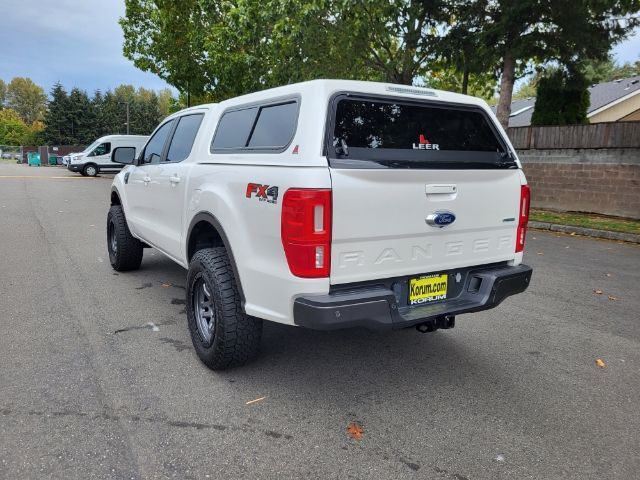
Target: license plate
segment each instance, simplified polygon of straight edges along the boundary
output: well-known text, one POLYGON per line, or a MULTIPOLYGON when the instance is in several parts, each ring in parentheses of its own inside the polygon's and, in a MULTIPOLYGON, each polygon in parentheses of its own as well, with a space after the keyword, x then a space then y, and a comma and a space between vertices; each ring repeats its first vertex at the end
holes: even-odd
POLYGON ((437 301, 446 299, 448 283, 448 274, 434 274, 410 279, 409 286, 409 305, 415 305, 437 301))

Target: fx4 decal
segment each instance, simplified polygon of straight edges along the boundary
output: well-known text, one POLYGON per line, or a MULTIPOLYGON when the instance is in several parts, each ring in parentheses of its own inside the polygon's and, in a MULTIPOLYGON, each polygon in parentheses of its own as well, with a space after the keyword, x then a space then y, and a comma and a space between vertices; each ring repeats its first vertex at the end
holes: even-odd
POLYGON ((269 203, 276 204, 278 196, 278 187, 253 183, 248 183, 246 191, 246 198, 251 198, 253 197, 258 198, 259 201, 265 201, 269 203))

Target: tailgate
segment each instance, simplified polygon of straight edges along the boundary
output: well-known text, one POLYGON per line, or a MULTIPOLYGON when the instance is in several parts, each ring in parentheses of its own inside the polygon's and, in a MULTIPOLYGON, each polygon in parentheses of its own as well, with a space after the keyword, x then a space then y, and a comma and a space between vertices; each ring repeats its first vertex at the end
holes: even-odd
POLYGON ((514 259, 515 242, 520 193, 520 178, 518 169, 486 170, 421 170, 331 169, 333 196, 333 223, 331 283, 338 284, 441 271, 460 267, 492 263, 514 259), (455 214, 455 222, 441 228, 427 224, 427 216, 436 212, 449 212, 455 214))

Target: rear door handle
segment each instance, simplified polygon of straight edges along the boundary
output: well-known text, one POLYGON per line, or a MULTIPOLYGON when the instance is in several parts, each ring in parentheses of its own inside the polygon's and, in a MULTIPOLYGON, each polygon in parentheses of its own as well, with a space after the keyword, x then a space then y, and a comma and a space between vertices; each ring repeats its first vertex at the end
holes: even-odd
POLYGON ((180 181, 181 180, 179 176, 175 175, 173 176, 171 176, 170 179, 169 179, 172 184, 178 184, 180 181))

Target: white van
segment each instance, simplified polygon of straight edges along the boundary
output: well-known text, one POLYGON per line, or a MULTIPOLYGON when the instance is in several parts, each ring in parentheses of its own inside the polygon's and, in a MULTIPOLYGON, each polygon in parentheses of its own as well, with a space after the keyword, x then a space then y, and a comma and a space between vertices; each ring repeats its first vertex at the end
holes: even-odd
POLYGON ((145 144, 149 137, 140 135, 109 135, 99 138, 94 142, 81 153, 71 154, 67 167, 71 171, 80 173, 85 176, 94 176, 103 171, 118 171, 122 169, 122 165, 111 161, 111 151, 118 147, 134 147, 137 154, 145 144))

